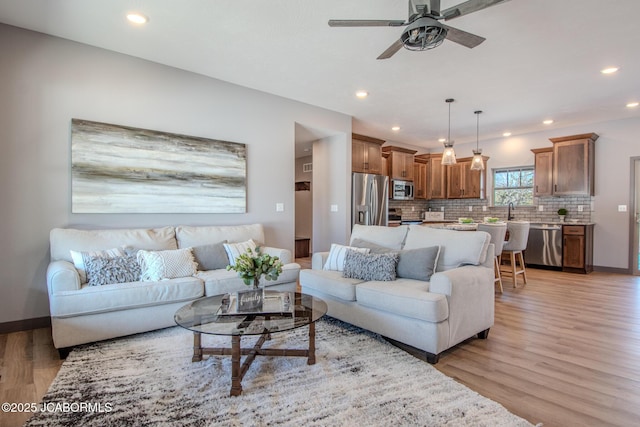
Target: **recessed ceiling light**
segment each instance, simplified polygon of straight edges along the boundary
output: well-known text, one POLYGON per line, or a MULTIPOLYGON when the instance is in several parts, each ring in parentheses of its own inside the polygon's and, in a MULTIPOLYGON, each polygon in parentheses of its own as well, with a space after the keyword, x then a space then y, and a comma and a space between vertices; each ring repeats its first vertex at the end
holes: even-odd
POLYGON ((400 129, 400 127, 398 126, 393 126, 391 129, 394 131, 399 131, 400 129))
POLYGON ((626 107, 630 108, 634 108, 638 106, 639 104, 640 106, 639 102, 631 102, 626 104, 626 107))
POLYGON ((608 67, 601 70, 602 75, 603 74, 612 74, 618 71, 620 69, 617 67, 608 67))
POLYGON ((356 92, 356 96, 359 98, 366 98, 368 96, 368 92, 363 90, 361 90, 356 92))
POLYGON ((442 143, 446 142, 446 138, 442 138, 438 139, 438 142, 442 143))
POLYGON ((512 135, 512 133, 510 132, 504 132, 503 135, 504 137, 508 137, 512 135))
POLYGON ((148 22, 148 18, 144 15, 136 12, 137 13, 131 13, 127 14, 127 19, 132 23, 141 25, 146 23, 148 22))
POLYGON ((554 123, 554 121, 550 119, 546 119, 548 120, 545 120, 544 119, 543 124, 548 125, 549 125, 553 123, 554 123))

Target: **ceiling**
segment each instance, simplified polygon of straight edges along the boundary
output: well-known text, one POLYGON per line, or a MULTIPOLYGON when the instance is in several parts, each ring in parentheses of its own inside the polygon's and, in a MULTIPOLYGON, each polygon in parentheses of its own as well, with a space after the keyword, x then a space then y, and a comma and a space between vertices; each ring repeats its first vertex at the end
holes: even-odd
MULTIPOLYGON (((514 0, 446 22, 450 25, 484 37, 488 40, 472 50, 446 40, 439 48, 422 52, 400 51, 389 60, 375 60, 402 33, 403 27, 329 28, 328 19, 407 19, 407 0, 187 0, 0 0, 0 22, 49 34, 172 66, 353 116, 353 131, 386 140, 426 148, 439 147, 438 138, 447 137, 448 109, 445 98, 455 98, 451 108, 451 138, 458 143, 476 141, 476 109, 484 110, 480 118, 480 139, 497 138, 508 130, 515 136, 522 133, 585 124, 585 132, 594 130, 594 122, 639 116, 640 110, 624 107, 629 101, 640 101, 640 33, 637 29, 640 0, 514 0), (125 14, 134 9, 150 17, 147 24, 137 28, 126 21, 125 14), (616 74, 604 76, 599 70, 612 64, 621 68, 616 74), (356 90, 366 90, 370 96, 362 100, 355 97, 356 90), (556 122, 546 127, 541 122, 550 117, 556 122), (401 126, 399 131, 391 131, 393 125, 401 126)), ((442 0, 442 9, 458 4, 462 0, 442 0)))

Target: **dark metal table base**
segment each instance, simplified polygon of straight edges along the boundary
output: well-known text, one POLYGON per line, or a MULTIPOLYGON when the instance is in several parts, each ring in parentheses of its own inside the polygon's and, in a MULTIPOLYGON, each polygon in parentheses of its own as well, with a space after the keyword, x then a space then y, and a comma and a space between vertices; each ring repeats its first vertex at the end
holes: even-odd
POLYGON ((280 356, 307 357, 307 364, 311 365, 315 364, 315 322, 309 323, 309 344, 308 349, 263 349, 262 346, 266 340, 271 339, 270 333, 266 330, 260 336, 252 348, 241 348, 241 335, 235 335, 231 336, 232 348, 206 347, 202 347, 201 340, 201 333, 194 331, 194 352, 192 362, 202 361, 203 355, 210 355, 217 356, 230 355, 232 362, 231 383, 230 396, 239 396, 242 392, 242 387, 241 382, 245 374, 257 356, 280 356), (241 356, 247 356, 242 364, 241 363, 241 356))

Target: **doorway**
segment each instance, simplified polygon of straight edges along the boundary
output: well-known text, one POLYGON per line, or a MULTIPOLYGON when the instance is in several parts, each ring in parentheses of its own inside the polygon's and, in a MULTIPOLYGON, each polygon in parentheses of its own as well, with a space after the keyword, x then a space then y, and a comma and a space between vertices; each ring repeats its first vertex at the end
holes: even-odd
POLYGON ((631 245, 630 254, 632 270, 632 275, 640 275, 640 157, 633 157, 631 160, 631 178, 632 198, 631 205, 633 210, 630 216, 630 224, 631 236, 630 243, 631 245))

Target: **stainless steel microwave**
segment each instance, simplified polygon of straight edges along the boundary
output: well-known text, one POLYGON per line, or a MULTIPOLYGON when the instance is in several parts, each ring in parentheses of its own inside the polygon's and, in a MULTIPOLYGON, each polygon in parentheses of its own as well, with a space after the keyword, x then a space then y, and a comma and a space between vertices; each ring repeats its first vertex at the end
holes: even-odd
POLYGON ((394 200, 414 200, 414 186, 413 182, 409 181, 397 180, 391 180, 391 198, 394 200))

